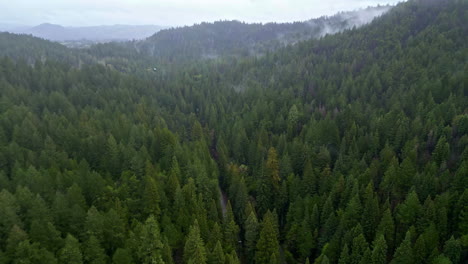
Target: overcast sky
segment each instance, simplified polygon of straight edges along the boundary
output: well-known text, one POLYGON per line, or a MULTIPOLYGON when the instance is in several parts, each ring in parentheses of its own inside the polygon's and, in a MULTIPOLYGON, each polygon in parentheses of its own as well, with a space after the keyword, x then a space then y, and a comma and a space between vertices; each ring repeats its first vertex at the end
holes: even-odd
POLYGON ((69 26, 86 26, 97 25, 130 24, 136 25, 149 24, 171 26, 191 25, 195 23, 234 19, 247 22, 284 22, 301 21, 325 15, 331 15, 337 12, 352 10, 378 5, 395 4, 399 0, 0 0, 0 23, 36 25, 44 22, 69 26))

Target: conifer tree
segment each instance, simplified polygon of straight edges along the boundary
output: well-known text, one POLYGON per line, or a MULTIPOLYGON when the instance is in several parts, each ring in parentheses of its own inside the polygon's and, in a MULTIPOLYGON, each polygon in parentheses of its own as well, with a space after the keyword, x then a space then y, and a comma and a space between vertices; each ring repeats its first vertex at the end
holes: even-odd
POLYGON ((172 250, 168 240, 165 236, 164 238, 163 243, 162 258, 163 262, 164 260, 164 264, 174 264, 174 262, 172 254, 172 250))
POLYGON ((186 263, 197 264, 205 264, 207 261, 206 250, 202 239, 200 234, 200 230, 196 219, 194 223, 191 227, 187 239, 185 243, 184 252, 184 259, 186 263))
POLYGON ((384 212, 381 219, 376 231, 376 237, 380 235, 384 235, 384 237, 387 242, 388 246, 390 250, 390 252, 394 245, 393 242, 394 232, 395 228, 394 223, 390 209, 389 208, 384 211, 384 212))
POLYGON ((103 264, 107 263, 107 257, 104 250, 95 236, 91 235, 89 239, 84 243, 83 248, 83 259, 85 263, 94 264, 103 264))
POLYGON ((230 201, 228 201, 228 203, 226 207, 226 213, 225 217, 223 221, 224 233, 223 235, 224 239, 224 243, 226 250, 231 251, 236 249, 239 239, 239 237, 238 239, 240 229, 238 225, 236 224, 230 201))
POLYGON ((114 253, 112 259, 112 263, 115 264, 134 264, 131 254, 128 249, 126 249, 118 248, 114 253))
POLYGON ((245 245, 247 253, 248 260, 252 260, 254 255, 258 238, 259 228, 259 224, 256 216, 254 212, 251 212, 247 219, 245 223, 245 245))
POLYGON ((270 257, 269 264, 278 264, 278 261, 277 256, 274 252, 270 257))
POLYGON ((346 264, 350 263, 350 259, 349 248, 347 244, 345 244, 340 254, 340 255, 338 263, 341 264, 346 264))
POLYGON ((381 235, 374 241, 371 259, 371 263, 373 264, 377 264, 386 263, 387 253, 387 245, 385 239, 383 235, 381 235))
POLYGON ((362 258, 364 257, 366 252, 369 248, 368 244, 363 235, 364 234, 361 234, 356 237, 353 240, 352 244, 352 248, 350 258, 350 263, 353 264, 358 264, 360 263, 362 258))
POLYGON ((140 230, 136 230, 137 237, 136 238, 137 247, 135 252, 139 259, 141 263, 147 264, 158 263, 163 263, 162 256, 163 244, 161 241, 161 237, 160 233, 159 226, 154 216, 151 215, 145 222, 142 226, 140 230))
POLYGON ((218 241, 215 247, 209 256, 208 261, 209 264, 225 264, 225 255, 222 247, 220 241, 218 241))
POLYGON ((209 239, 207 242, 207 247, 210 248, 214 248, 216 244, 218 241, 223 242, 223 234, 220 227, 216 221, 213 225, 213 226, 210 231, 210 234, 209 239))
POLYGON ((279 242, 277 236, 278 232, 275 222, 274 215, 269 211, 267 211, 262 222, 261 227, 259 238, 256 246, 257 250, 255 254, 255 262, 259 264, 268 264, 270 260, 271 254, 277 254, 279 249, 279 242))
POLYGON ((147 217, 151 215, 158 217, 160 214, 161 209, 160 208, 160 199, 159 190, 156 184, 156 181, 151 176, 147 175, 146 177, 145 175, 144 185, 144 189, 142 197, 144 215, 147 217))
POLYGON ((318 179, 316 173, 312 167, 312 163, 308 160, 305 165, 303 175, 303 182, 304 194, 308 195, 312 195, 317 193, 318 179))
POLYGON ((71 235, 69 233, 65 239, 65 242, 64 247, 60 250, 59 255, 59 262, 61 263, 78 264, 82 264, 83 262, 82 254, 80 248, 80 244, 78 240, 71 235))
POLYGON ((452 235, 451 238, 445 242, 444 248, 443 251, 444 255, 449 258, 452 262, 453 263, 459 263, 460 258, 462 250, 459 240, 454 239, 454 238, 452 235))
POLYGON ((408 231, 404 239, 396 250, 394 254, 393 259, 390 264, 410 264, 414 263, 414 258, 413 251, 411 245, 411 235, 409 231, 408 231))

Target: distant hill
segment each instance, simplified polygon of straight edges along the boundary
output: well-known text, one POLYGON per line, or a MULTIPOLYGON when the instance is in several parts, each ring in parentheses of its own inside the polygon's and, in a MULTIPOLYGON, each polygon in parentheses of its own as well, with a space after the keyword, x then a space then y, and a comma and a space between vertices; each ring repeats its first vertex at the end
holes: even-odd
POLYGON ((27 28, 23 27, 19 28, 6 28, 6 31, 22 34, 31 34, 31 35, 49 40, 62 42, 67 41, 80 41, 84 40, 96 42, 123 41, 146 38, 154 34, 164 28, 164 27, 152 25, 120 25, 102 26, 80 27, 65 27, 58 25, 46 23, 33 27, 27 28))
POLYGON ((359 27, 370 22, 375 18, 383 14, 392 8, 391 6, 378 6, 349 12, 342 12, 333 16, 317 18, 302 22, 286 23, 249 24, 238 21, 220 21, 212 23, 203 23, 191 26, 161 30, 152 36, 136 45, 140 52, 156 57, 165 58, 171 60, 176 60, 180 58, 188 59, 209 58, 230 55, 241 56, 260 55, 300 41, 322 37, 328 34, 334 34, 355 27, 359 27))

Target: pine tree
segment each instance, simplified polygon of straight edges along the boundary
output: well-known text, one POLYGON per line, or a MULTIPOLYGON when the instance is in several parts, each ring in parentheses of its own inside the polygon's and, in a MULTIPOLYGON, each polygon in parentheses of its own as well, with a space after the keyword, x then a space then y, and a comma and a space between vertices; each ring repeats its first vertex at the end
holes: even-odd
POLYGON ((208 261, 209 264, 225 264, 225 257, 223 249, 221 245, 220 241, 218 241, 215 247, 209 256, 208 261))
POLYGON ((277 229, 273 215, 269 210, 265 215, 261 225, 261 229, 259 239, 256 246, 257 250, 255 254, 255 262, 259 264, 268 264, 270 260, 271 254, 277 254, 279 249, 279 243, 277 235, 278 233, 277 229))
POLYGON ((372 240, 374 238, 375 232, 379 219, 379 206, 378 202, 377 197, 374 196, 373 187, 372 183, 369 183, 366 188, 363 201, 363 210, 362 214, 361 223, 365 235, 368 240, 372 240))
POLYGON ((22 224, 18 215, 20 208, 17 203, 16 198, 10 192, 3 188, 0 193, 0 208, 3 208, 0 212, 0 245, 4 245, 5 239, 9 233, 12 226, 16 225, 21 228, 22 224))
POLYGON ((81 264, 83 263, 82 254, 80 250, 80 244, 78 240, 71 235, 69 233, 65 239, 65 244, 63 248, 59 251, 59 262, 62 263, 77 264, 81 264))
POLYGON ((184 252, 184 259, 186 263, 197 264, 205 264, 207 261, 206 252, 205 248, 204 243, 200 235, 200 230, 196 219, 191 228, 185 243, 184 252))
POLYGON ((118 248, 113 255, 112 259, 112 263, 115 264, 132 264, 133 262, 133 260, 130 251, 127 249, 118 248))
POLYGON ((443 255, 440 255, 433 259, 431 263, 434 264, 453 264, 450 259, 442 254, 443 255))
POLYGON ((417 195, 415 191, 413 191, 408 194, 406 199, 403 203, 398 206, 397 211, 397 217, 400 222, 408 227, 416 222, 417 219, 421 212, 422 208, 417 195))
POLYGON ((370 249, 368 248, 367 248, 364 253, 360 260, 359 264, 362 264, 373 263, 372 260, 372 253, 370 249))
POLYGON ((247 253, 248 259, 252 261, 254 254, 256 248, 256 244, 258 239, 258 235, 259 225, 257 218, 254 212, 251 212, 246 221, 245 226, 245 246, 247 253))
POLYGON ((325 255, 324 255, 320 263, 321 264, 329 264, 330 263, 329 258, 325 255))
POLYGON ((394 247, 393 240, 395 229, 394 223, 390 209, 389 208, 384 211, 376 232, 376 237, 380 235, 384 235, 385 240, 386 240, 390 250, 391 252, 394 247))
POLYGON ((168 179, 166 185, 166 193, 169 200, 172 204, 174 202, 176 190, 181 187, 180 186, 181 172, 176 156, 172 158, 171 170, 170 170, 168 179))
POLYGON ((318 181, 317 175, 312 167, 310 160, 308 160, 305 165, 303 175, 303 182, 304 194, 308 195, 312 195, 317 193, 318 181))
POLYGON ((340 258, 339 259, 338 264, 346 264, 350 263, 350 261, 349 248, 347 244, 345 244, 340 254, 340 258))
POLYGON ((272 146, 268 151, 267 161, 266 162, 264 171, 260 171, 259 184, 258 192, 257 201, 259 205, 259 212, 265 212, 269 209, 273 209, 273 205, 277 204, 275 198, 279 196, 280 187, 279 168, 279 164, 276 150, 272 146))
POLYGON ((167 238, 165 236, 164 238, 162 254, 162 258, 165 264, 174 264, 174 260, 173 259, 171 246, 170 246, 167 238))
POLYGON ((274 252, 270 257, 269 264, 278 264, 278 259, 276 254, 274 252))
POLYGON ((57 260, 52 253, 40 247, 38 242, 32 244, 26 240, 19 243, 15 251, 15 255, 13 259, 13 263, 45 263, 56 264, 57 260))
POLYGON ((210 231, 210 234, 209 239, 207 242, 207 247, 210 248, 214 248, 217 242, 220 241, 220 242, 224 241, 223 238, 223 234, 220 227, 216 221, 213 225, 213 226, 210 231))
POLYGON ((26 232, 16 225, 14 225, 11 229, 9 233, 8 237, 6 240, 6 254, 11 257, 13 257, 16 249, 19 244, 24 241, 28 241, 28 236, 26 232))
POLYGON ((117 211, 112 208, 103 216, 103 235, 104 237, 102 241, 103 245, 107 252, 113 252, 118 248, 122 246, 124 238, 125 228, 125 222, 117 212, 117 211))
POLYGON ((374 241, 371 259, 371 263, 374 264, 382 264, 386 263, 387 255, 387 245, 385 239, 383 235, 381 235, 374 241))
POLYGON ((440 166, 442 162, 446 161, 447 160, 450 153, 450 148, 445 137, 446 136, 442 136, 438 141, 436 146, 432 154, 433 160, 440 166))
POLYGON ((414 262, 418 263, 423 262, 428 258, 431 249, 428 248, 427 245, 424 234, 421 234, 416 240, 416 241, 414 244, 413 250, 414 262))
POLYGON ((98 240, 102 240, 104 236, 103 233, 104 223, 104 219, 101 213, 93 206, 91 206, 88 211, 85 223, 86 232, 88 236, 95 236, 98 240))
POLYGON ((444 255, 449 258, 452 262, 453 263, 459 263, 460 258, 462 250, 459 240, 454 239, 454 238, 452 235, 451 238, 445 242, 444 248, 443 251, 444 255))
POLYGON ((144 214, 147 217, 151 215, 155 216, 157 218, 160 214, 161 209, 160 208, 160 199, 159 190, 156 184, 156 181, 151 176, 147 175, 146 177, 145 175, 144 185, 144 189, 142 197, 143 206, 144 214))
POLYGON ((85 263, 94 264, 103 264, 107 263, 107 257, 104 250, 95 236, 92 235, 85 243, 83 246, 83 258, 85 263))
POLYGON ((226 257, 226 264, 240 264, 240 261, 235 251, 232 251, 231 254, 227 254, 226 257))
POLYGON ((311 255, 311 250, 316 247, 315 242, 316 236, 315 232, 311 229, 311 223, 309 214, 307 208, 306 210, 304 219, 302 222, 301 226, 299 227, 298 240, 298 245, 297 245, 299 253, 301 257, 302 258, 306 258, 306 257, 311 255))
POLYGON ((390 264, 410 264, 414 263, 414 258, 413 251, 411 245, 411 234, 408 230, 404 239, 396 250, 394 254, 393 259, 390 264))
POLYGON ((239 238, 238 239, 240 229, 238 225, 236 224, 234 215, 232 209, 231 204, 228 200, 228 203, 226 207, 226 215, 223 222, 224 234, 223 233, 225 249, 229 252, 229 251, 236 250, 238 244, 239 238))
POLYGON ((45 223, 41 221, 34 220, 31 224, 29 233, 32 241, 38 242, 43 246, 49 250, 49 251, 54 252, 58 251, 58 249, 62 247, 63 240, 60 233, 53 224, 49 222, 45 223))
POLYGON ((140 230, 136 230, 137 237, 136 242, 138 245, 135 252, 138 257, 141 263, 148 264, 159 263, 163 263, 162 259, 162 255, 163 245, 161 241, 161 237, 160 233, 159 226, 154 216, 151 215, 145 222, 144 225, 142 225, 140 230))
POLYGON ((364 256, 366 252, 369 248, 368 244, 363 235, 364 234, 360 234, 360 235, 354 238, 352 244, 352 252, 350 256, 350 263, 353 264, 359 264, 364 256))

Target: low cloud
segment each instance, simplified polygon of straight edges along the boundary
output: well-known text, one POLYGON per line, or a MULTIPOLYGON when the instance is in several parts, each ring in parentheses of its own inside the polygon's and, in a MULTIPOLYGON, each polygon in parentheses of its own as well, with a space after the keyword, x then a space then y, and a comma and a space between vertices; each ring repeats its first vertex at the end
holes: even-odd
POLYGON ((226 20, 234 19, 247 22, 282 22, 303 21, 325 15, 331 15, 340 11, 348 11, 380 4, 396 4, 397 0, 331 0, 327 1, 319 0, 186 0, 69 0, 44 0, 40 1, 20 0, 10 1, 0 0, 2 8, 0 12, 0 23, 9 23, 34 25, 46 22, 68 26, 79 26, 125 24, 152 24, 177 26, 188 25, 205 21, 226 20))

